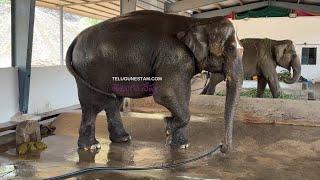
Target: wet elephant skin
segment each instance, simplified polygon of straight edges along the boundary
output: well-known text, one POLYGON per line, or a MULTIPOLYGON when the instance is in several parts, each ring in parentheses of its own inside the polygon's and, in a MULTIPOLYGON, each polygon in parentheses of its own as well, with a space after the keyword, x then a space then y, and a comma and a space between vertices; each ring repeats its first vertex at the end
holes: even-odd
POLYGON ((123 126, 119 110, 124 97, 137 98, 147 97, 152 95, 157 103, 162 105, 170 111, 173 116, 165 118, 167 136, 171 139, 171 147, 185 147, 188 143, 186 128, 190 118, 189 106, 190 92, 190 81, 193 76, 203 70, 223 74, 227 80, 227 93, 225 115, 226 124, 223 151, 227 152, 231 147, 233 122, 235 108, 239 95, 239 89, 242 83, 242 52, 232 23, 224 17, 218 17, 203 19, 198 19, 152 11, 137 11, 102 22, 83 31, 74 39, 67 52, 66 62, 68 69, 75 78, 78 88, 78 94, 82 110, 82 121, 80 127, 78 144, 79 148, 90 149, 99 148, 99 144, 95 137, 95 120, 98 113, 104 110, 107 115, 108 128, 111 141, 120 143, 129 141, 130 137, 123 126), (113 77, 161 77, 162 81, 132 82, 114 81, 113 77), (142 87, 146 84, 156 89, 152 93, 143 91, 120 91, 113 89, 113 85, 142 87))

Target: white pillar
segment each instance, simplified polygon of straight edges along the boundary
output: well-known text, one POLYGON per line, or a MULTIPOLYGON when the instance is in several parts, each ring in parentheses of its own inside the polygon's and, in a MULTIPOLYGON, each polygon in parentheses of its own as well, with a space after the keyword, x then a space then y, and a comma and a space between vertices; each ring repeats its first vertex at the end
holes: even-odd
POLYGON ((136 10, 136 1, 138 0, 120 0, 120 15, 126 14, 127 13, 132 12, 136 10))
POLYGON ((63 8, 61 5, 59 13, 60 23, 60 65, 64 65, 64 59, 63 44, 63 36, 64 38, 63 33, 63 12, 64 14, 63 9, 63 8))

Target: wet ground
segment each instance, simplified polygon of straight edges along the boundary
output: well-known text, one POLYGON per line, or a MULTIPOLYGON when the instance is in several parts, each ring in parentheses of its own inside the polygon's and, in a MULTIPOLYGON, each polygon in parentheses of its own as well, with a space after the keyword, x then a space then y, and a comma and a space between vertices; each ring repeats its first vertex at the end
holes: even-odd
MULTIPOLYGON (((75 112, 60 115, 55 124, 57 128, 56 135, 42 139, 48 145, 48 149, 39 154, 18 157, 13 149, 2 149, 0 156, 0 179, 12 178, 17 179, 41 179, 59 175, 85 167, 104 166, 121 167, 159 165, 165 163, 177 161, 196 156, 206 152, 221 141, 223 134, 223 117, 203 114, 199 114, 192 116, 189 128, 190 147, 186 150, 172 151, 165 144, 165 139, 163 119, 163 114, 146 114, 132 113, 123 118, 127 130, 133 138, 130 144, 111 144, 107 137, 106 122, 104 115, 100 115, 97 120, 96 133, 102 147, 98 154, 78 151, 76 145, 81 113, 75 112)), ((234 131, 234 150, 228 157, 220 154, 200 160, 184 166, 173 169, 149 171, 129 172, 102 172, 86 174, 76 178, 78 179, 300 179, 319 179, 320 175, 320 128, 293 126, 261 125, 247 124, 236 121, 234 131)))

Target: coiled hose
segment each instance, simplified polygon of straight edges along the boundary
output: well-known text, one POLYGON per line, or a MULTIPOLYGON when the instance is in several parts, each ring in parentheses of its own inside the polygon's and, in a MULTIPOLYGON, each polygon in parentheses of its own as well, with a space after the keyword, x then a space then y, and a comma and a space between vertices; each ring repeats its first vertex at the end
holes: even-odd
POLYGON ((211 155, 215 153, 222 148, 222 143, 221 143, 215 147, 210 151, 202 155, 182 161, 174 163, 170 163, 156 166, 136 167, 123 167, 125 168, 117 167, 96 167, 86 168, 76 171, 68 173, 62 175, 49 178, 45 179, 48 180, 56 180, 65 179, 81 175, 87 173, 91 172, 106 171, 138 171, 153 170, 166 169, 173 168, 187 164, 192 162, 197 161, 203 158, 211 155))

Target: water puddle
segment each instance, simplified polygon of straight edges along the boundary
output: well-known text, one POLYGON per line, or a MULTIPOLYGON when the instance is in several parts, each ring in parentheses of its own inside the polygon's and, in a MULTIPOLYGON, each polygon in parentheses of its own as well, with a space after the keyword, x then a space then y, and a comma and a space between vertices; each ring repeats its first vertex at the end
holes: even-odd
MULTIPOLYGON (((126 113, 122 113, 123 117, 141 118, 144 119, 162 120, 166 117, 170 116, 170 113, 148 113, 130 112, 124 112, 126 113)), ((212 118, 208 115, 201 114, 199 115, 191 115, 190 120, 194 122, 207 122, 207 121, 212 118)))

